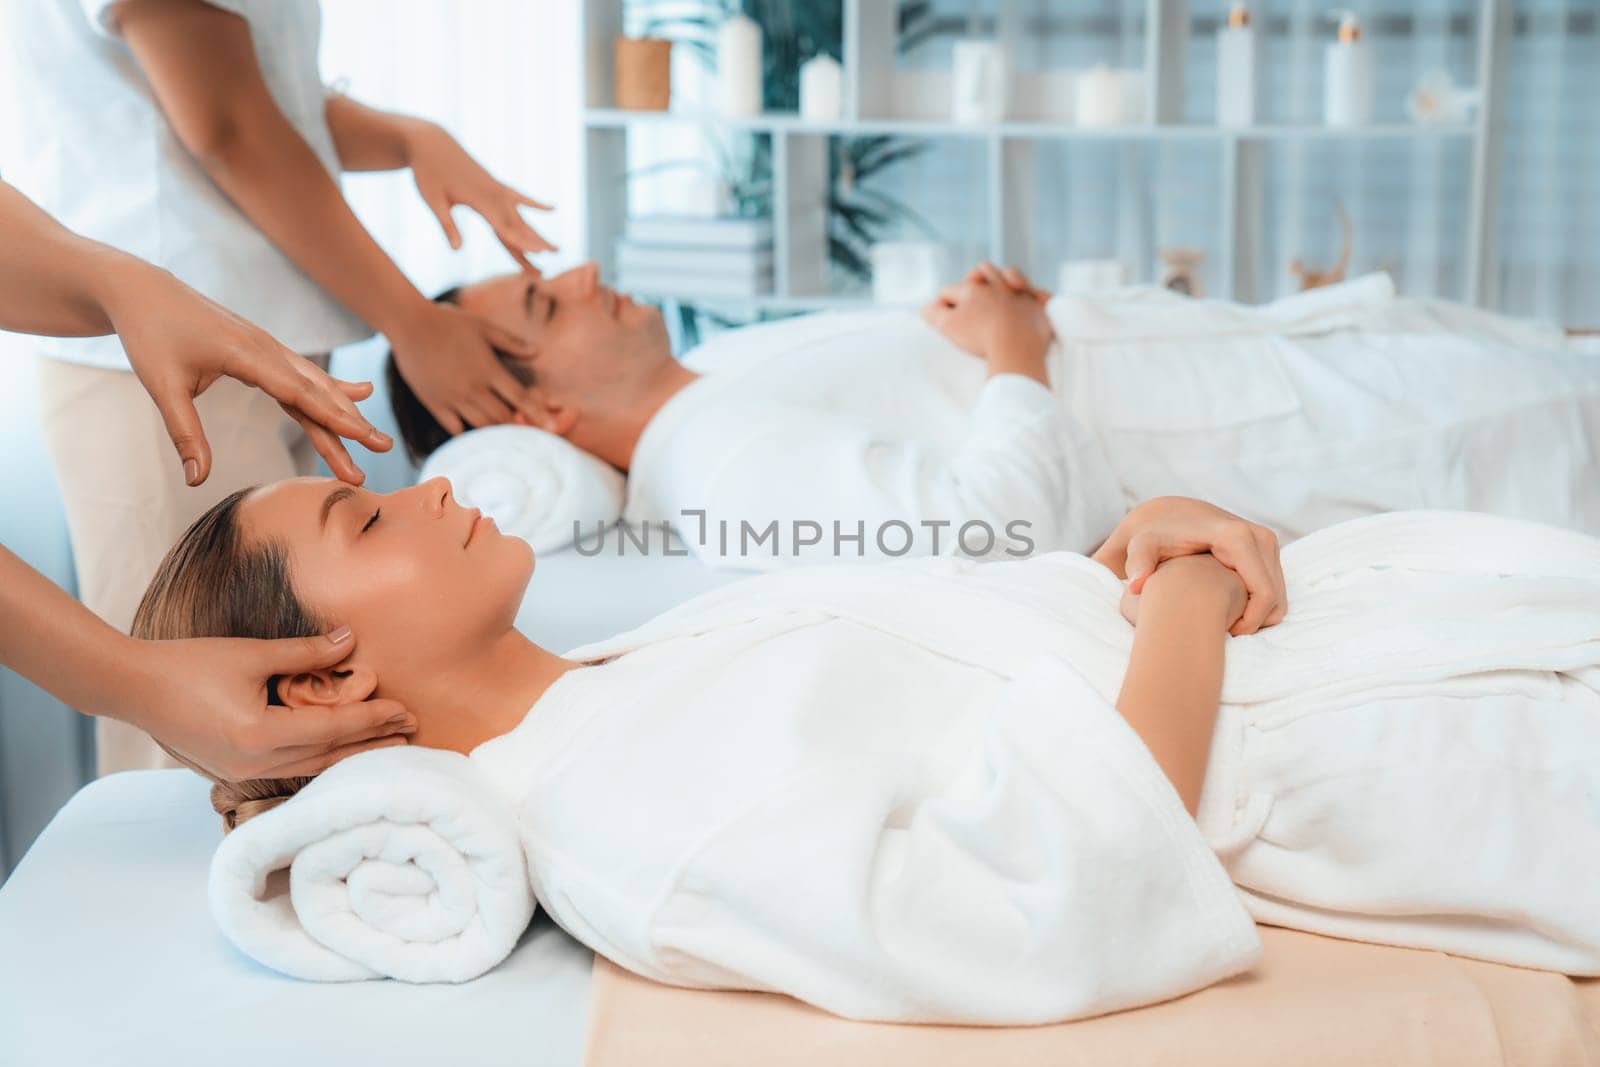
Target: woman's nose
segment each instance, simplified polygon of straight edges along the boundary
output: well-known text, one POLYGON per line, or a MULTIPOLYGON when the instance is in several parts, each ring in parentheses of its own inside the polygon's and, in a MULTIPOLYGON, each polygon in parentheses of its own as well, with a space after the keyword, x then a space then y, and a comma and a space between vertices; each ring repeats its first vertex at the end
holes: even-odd
POLYGON ((443 515, 451 498, 452 488, 447 478, 441 476, 432 478, 420 483, 416 487, 424 512, 431 517, 438 517, 443 515))

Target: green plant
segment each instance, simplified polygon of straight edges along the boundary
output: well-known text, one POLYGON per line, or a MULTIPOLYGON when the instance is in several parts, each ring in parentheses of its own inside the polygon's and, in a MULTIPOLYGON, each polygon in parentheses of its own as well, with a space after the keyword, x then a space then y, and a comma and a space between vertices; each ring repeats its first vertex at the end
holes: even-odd
MULTIPOLYGON (((698 7, 681 0, 641 0, 642 33, 668 39, 688 49, 706 69, 714 69, 716 28, 736 11, 753 19, 763 30, 763 107, 771 112, 798 110, 800 66, 818 53, 843 57, 842 1, 833 0, 703 0, 698 7)), ((833 138, 830 150, 826 227, 829 260, 840 272, 862 284, 871 280, 870 249, 904 222, 931 236, 937 236, 936 228, 903 202, 873 187, 899 164, 927 151, 926 142, 887 135, 833 138)), ((736 153, 719 144, 716 168, 741 215, 770 213, 772 181, 771 141, 768 137, 754 136, 748 152, 736 153)), ((899 50, 904 52, 949 29, 936 16, 931 0, 902 0, 898 9, 899 50)), ((715 325, 727 325, 725 319, 681 302, 677 310, 684 343, 700 338, 703 314, 715 325)), ((706 166, 702 161, 677 161, 646 170, 675 166, 706 166)))
POLYGON ((936 228, 904 202, 864 185, 903 161, 924 153, 928 147, 927 142, 886 135, 836 139, 830 158, 830 173, 827 203, 829 261, 862 283, 871 280, 870 249, 901 222, 909 222, 931 237, 937 236, 936 228))

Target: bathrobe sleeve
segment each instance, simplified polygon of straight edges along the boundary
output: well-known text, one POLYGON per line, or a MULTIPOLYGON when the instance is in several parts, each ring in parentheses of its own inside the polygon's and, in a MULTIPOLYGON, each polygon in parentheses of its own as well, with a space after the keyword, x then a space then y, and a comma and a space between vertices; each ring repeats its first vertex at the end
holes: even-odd
POLYGON ((1172 998, 1248 968, 1259 958, 1260 940, 1230 881, 1150 755, 1116 711, 1065 661, 1046 656, 1001 687, 1002 705, 982 718, 981 737, 952 738, 947 773, 897 762, 893 754, 867 754, 817 766, 775 787, 748 811, 730 813, 724 828, 688 859, 649 922, 653 970, 678 984, 782 990, 843 1016, 884 1021, 1024 1025, 1082 1017, 1172 998))
POLYGON ((691 550, 703 559, 768 570, 800 563, 954 553, 959 539, 963 555, 1005 558, 1058 549, 1092 551, 1124 514, 1122 494, 1094 437, 1065 412, 1046 386, 1022 376, 1006 374, 989 379, 978 398, 965 439, 938 446, 883 433, 862 420, 796 407, 718 413, 716 420, 681 435, 673 462, 664 465, 666 498, 705 514, 674 518, 691 550), (776 520, 775 534, 759 537, 776 520))

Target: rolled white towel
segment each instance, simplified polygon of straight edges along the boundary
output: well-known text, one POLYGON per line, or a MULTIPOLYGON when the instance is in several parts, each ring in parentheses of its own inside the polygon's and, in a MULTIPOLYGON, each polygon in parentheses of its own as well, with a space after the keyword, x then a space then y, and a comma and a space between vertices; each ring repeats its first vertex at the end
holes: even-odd
POLYGON ((511 805, 490 787, 464 755, 440 750, 397 746, 361 754, 336 764, 284 804, 241 824, 223 839, 211 864, 209 891, 212 913, 224 933, 242 952, 268 967, 298 978, 331 982, 390 977, 412 982, 461 982, 485 973, 508 956, 532 918, 535 903, 511 805))
POLYGON ((574 543, 576 522, 589 537, 597 525, 608 526, 621 515, 625 494, 625 475, 559 436, 533 427, 504 425, 470 431, 447 442, 423 464, 422 477, 449 477, 457 500, 493 518, 501 531, 526 539, 537 552, 554 551, 574 543))

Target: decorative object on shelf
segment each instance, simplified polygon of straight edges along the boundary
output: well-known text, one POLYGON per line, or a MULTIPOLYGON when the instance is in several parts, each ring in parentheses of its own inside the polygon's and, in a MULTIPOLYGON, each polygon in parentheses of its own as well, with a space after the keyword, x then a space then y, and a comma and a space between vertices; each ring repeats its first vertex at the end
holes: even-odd
POLYGON ((829 162, 829 179, 826 205, 828 259, 833 266, 860 284, 872 281, 871 248, 889 237, 902 223, 911 225, 930 238, 938 237, 937 229, 902 201, 870 187, 899 164, 925 153, 927 143, 889 135, 839 139, 829 162))
POLYGON ((1256 41, 1249 8, 1245 3, 1236 0, 1230 7, 1225 26, 1217 32, 1217 121, 1219 125, 1232 128, 1249 127, 1255 123, 1256 94, 1256 41))
POLYGON ((760 73, 761 111, 787 112, 799 109, 799 73, 803 62, 811 56, 825 55, 843 56, 843 5, 839 3, 796 3, 791 0, 634 0, 642 5, 664 9, 666 14, 648 20, 645 31, 661 36, 670 36, 712 73, 718 69, 718 30, 736 12, 752 19, 761 30, 760 73))
POLYGON ((716 39, 717 73, 717 98, 719 110, 724 116, 738 117, 758 115, 762 110, 762 31, 756 21, 741 13, 733 13, 718 28, 716 39))
POLYGON ((1162 264, 1160 283, 1162 287, 1196 298, 1203 296, 1200 274, 1200 266, 1204 258, 1202 250, 1191 247, 1175 247, 1160 250, 1158 257, 1162 264))
POLYGON ((1074 120, 1080 126, 1098 128, 1119 126, 1138 121, 1143 110, 1142 95, 1142 72, 1117 70, 1101 64, 1079 75, 1076 82, 1074 120))
POLYGON ((616 106, 622 110, 665 111, 670 106, 671 88, 671 41, 662 38, 617 36, 614 41, 615 57, 614 93, 616 106))
POLYGON ((874 244, 871 249, 873 296, 876 303, 890 305, 907 305, 923 303, 936 295, 946 276, 947 260, 945 245, 933 242, 892 241, 874 244))
POLYGON ((1122 261, 1114 259, 1063 260, 1058 267, 1056 292, 1061 295, 1080 295, 1118 288, 1129 283, 1129 273, 1126 266, 1122 261))
POLYGON ((706 299, 748 297, 772 292, 773 283, 773 227, 770 219, 732 216, 710 219, 679 216, 630 217, 615 248, 618 288, 641 293, 706 299))
POLYGON ((807 121, 823 123, 838 121, 842 114, 843 71, 839 62, 830 55, 823 54, 812 57, 800 67, 799 100, 801 117, 807 121))
POLYGON ((1334 205, 1342 227, 1342 245, 1339 257, 1335 265, 1325 270, 1319 270, 1305 267, 1301 259, 1297 257, 1290 262, 1290 270, 1297 278, 1302 291, 1308 290, 1337 283, 1345 280, 1353 248, 1353 225, 1349 215, 1340 201, 1335 198, 1334 205))
POLYGON ((1467 122, 1472 109, 1481 105, 1482 95, 1480 91, 1463 88, 1456 85, 1448 73, 1441 69, 1430 73, 1412 92, 1407 98, 1407 111, 1413 121, 1421 125, 1457 124, 1467 122))
POLYGON ((1372 121, 1374 106, 1374 72, 1370 45, 1363 38, 1362 26, 1356 14, 1348 10, 1336 10, 1328 16, 1338 22, 1337 40, 1326 45, 1325 60, 1324 115, 1326 125, 1333 127, 1354 127, 1368 124, 1372 121))
POLYGON ((1004 119, 1009 95, 1009 71, 1005 51, 1000 42, 990 39, 970 38, 953 42, 953 53, 951 117, 953 122, 966 125, 980 125, 998 123, 1004 119))

